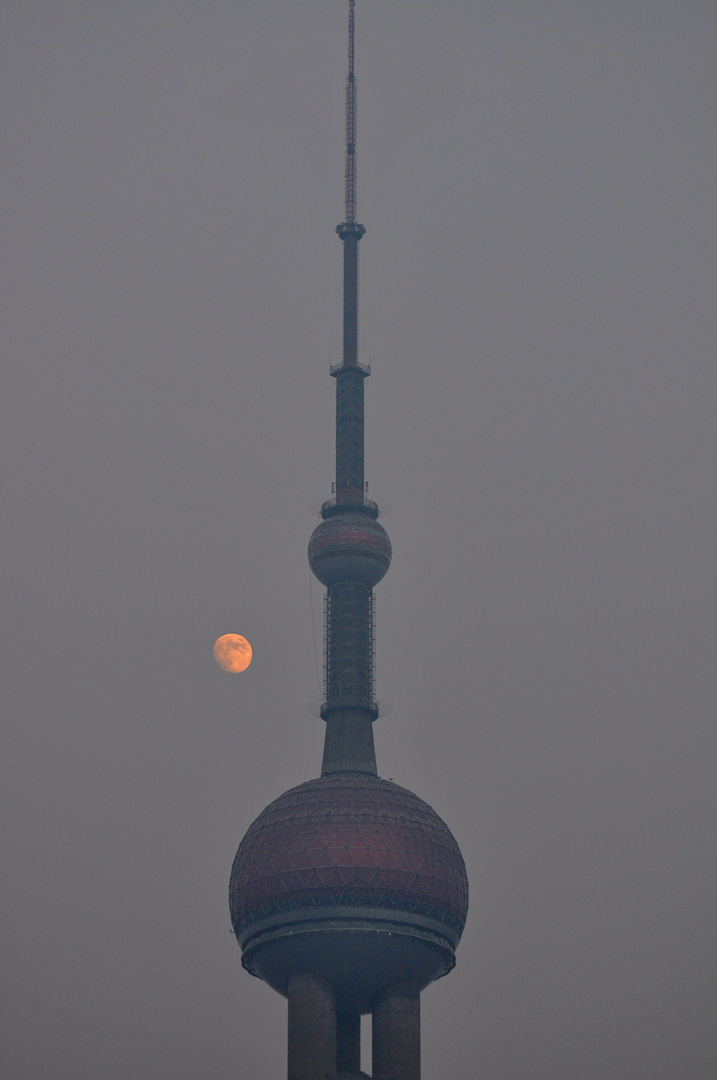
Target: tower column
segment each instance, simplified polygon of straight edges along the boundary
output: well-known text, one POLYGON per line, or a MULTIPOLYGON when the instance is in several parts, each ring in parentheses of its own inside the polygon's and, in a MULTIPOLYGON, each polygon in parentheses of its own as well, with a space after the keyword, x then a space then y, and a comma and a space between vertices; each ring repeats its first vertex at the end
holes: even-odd
POLYGON ((360 771, 376 776, 377 770, 374 744, 372 715, 368 710, 351 708, 334 709, 326 718, 326 728, 321 775, 347 771, 360 771))
POLYGON ((339 1012, 337 1016, 337 1069, 339 1074, 351 1074, 360 1072, 361 1047, 360 1042, 360 1015, 356 1013, 347 1013, 339 1012))
POLYGON ((333 369, 332 373, 336 380, 336 492, 337 502, 364 505, 364 381, 367 371, 354 365, 353 367, 344 366, 333 369))
POLYGON ((373 1080, 420 1080, 420 994, 410 989, 396 988, 385 993, 373 1008, 373 1063, 372 1074, 373 1080))
POLYGON ((288 1080, 336 1080, 337 1068, 337 1022, 335 993, 327 981, 311 975, 303 974, 292 976, 288 988, 288 1080))
POLYGON ((372 707, 373 673, 372 637, 373 625, 373 598, 371 588, 363 583, 349 578, 329 585, 327 600, 327 681, 326 690, 328 707, 337 706, 368 709, 372 707))
POLYGON ((363 226, 352 223, 344 228, 342 237, 344 244, 344 308, 343 331, 343 360, 345 365, 356 365, 358 361, 358 242, 363 234, 363 226))

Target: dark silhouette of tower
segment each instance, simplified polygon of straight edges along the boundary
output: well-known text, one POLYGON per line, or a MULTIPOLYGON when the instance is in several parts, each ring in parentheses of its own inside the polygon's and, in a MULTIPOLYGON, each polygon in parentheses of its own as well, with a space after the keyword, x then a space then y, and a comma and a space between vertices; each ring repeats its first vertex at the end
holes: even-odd
POLYGON ((411 792, 377 775, 372 726, 378 715, 373 678, 374 630, 373 589, 385 575, 391 560, 391 546, 374 504, 367 499, 364 475, 364 382, 370 371, 358 361, 358 245, 366 230, 356 220, 356 81, 354 71, 354 0, 349 0, 349 68, 347 84, 346 219, 336 230, 344 246, 343 363, 330 371, 336 382, 336 497, 322 504, 322 520, 311 537, 307 556, 314 574, 327 589, 325 631, 325 700, 320 713, 327 725, 321 775, 281 795, 252 823, 235 856, 230 883, 230 909, 245 968, 288 998, 288 1080, 322 1080, 366 1076, 360 1069, 360 1015, 373 1014, 373 1080, 420 1080, 420 993, 428 984, 451 970, 467 914, 468 889, 464 863, 455 838, 433 809, 411 792))

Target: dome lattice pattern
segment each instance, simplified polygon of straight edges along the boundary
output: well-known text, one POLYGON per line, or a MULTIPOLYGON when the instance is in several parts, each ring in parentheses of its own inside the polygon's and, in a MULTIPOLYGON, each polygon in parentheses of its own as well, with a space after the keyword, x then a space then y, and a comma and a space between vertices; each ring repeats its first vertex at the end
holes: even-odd
POLYGON ((391 782, 361 773, 340 773, 309 781, 286 792, 266 808, 249 829, 235 857, 230 884, 230 904, 233 924, 237 934, 258 921, 281 912, 326 906, 372 907, 421 914, 446 924, 460 935, 465 924, 468 902, 468 887, 464 863, 455 839, 436 812, 414 794, 391 782))

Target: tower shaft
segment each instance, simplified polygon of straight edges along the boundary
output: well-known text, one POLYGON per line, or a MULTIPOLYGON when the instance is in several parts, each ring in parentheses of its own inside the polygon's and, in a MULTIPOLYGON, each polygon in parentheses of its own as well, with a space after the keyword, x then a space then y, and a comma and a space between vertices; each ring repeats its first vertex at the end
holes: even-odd
POLYGON ((354 68, 355 46, 354 2, 350 0, 348 66, 346 97, 345 219, 336 229, 343 246, 343 362, 330 371, 336 382, 336 457, 335 502, 323 505, 322 514, 335 542, 335 571, 323 578, 312 561, 312 569, 327 586, 325 640, 326 698, 322 711, 327 726, 322 774, 338 771, 364 771, 376 775, 372 725, 377 713, 374 698, 373 652, 373 586, 383 575, 388 564, 377 574, 375 566, 367 572, 366 553, 378 541, 387 547, 390 560, 390 545, 381 527, 376 523, 377 509, 366 500, 364 466, 364 381, 370 371, 359 363, 358 340, 358 247, 366 228, 356 221, 357 195, 356 142, 357 118, 357 82, 354 68))
POLYGON ((357 87, 354 68, 355 50, 355 27, 354 0, 350 0, 349 10, 348 57, 348 71, 346 91, 346 165, 345 169, 346 185, 345 192, 346 220, 350 223, 355 222, 357 177, 356 168, 356 134, 357 106, 356 95, 357 87))
POLYGON ((341 366, 333 371, 336 383, 336 502, 341 504, 361 507, 365 501, 364 456, 364 379, 368 373, 355 364, 341 366))
POLYGON ((357 128, 357 84, 354 68, 355 47, 354 40, 355 27, 354 4, 351 0, 349 12, 349 43, 346 100, 345 220, 336 229, 343 245, 343 350, 342 365, 331 370, 337 381, 336 397, 336 502, 362 505, 364 501, 364 396, 363 381, 369 370, 361 366, 358 357, 358 245, 366 230, 363 225, 356 222, 357 194, 356 138, 357 128))
MULTIPOLYGON (((359 223, 347 221, 338 226, 336 231, 344 243, 343 275, 344 281, 343 312, 343 365, 358 365, 358 244, 365 232, 365 227, 359 223)), ((355 159, 352 154, 353 167, 355 168, 355 159)))

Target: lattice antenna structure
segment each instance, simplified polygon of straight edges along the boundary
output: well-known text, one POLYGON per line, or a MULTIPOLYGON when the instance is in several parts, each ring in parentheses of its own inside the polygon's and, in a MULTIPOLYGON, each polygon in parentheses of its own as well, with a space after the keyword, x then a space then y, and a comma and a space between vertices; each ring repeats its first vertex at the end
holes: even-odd
POLYGON ((346 88, 346 155, 345 178, 345 198, 346 222, 353 223, 356 219, 357 181, 356 158, 357 91, 357 84, 354 67, 355 45, 355 29, 354 0, 350 0, 349 23, 348 74, 346 88))

